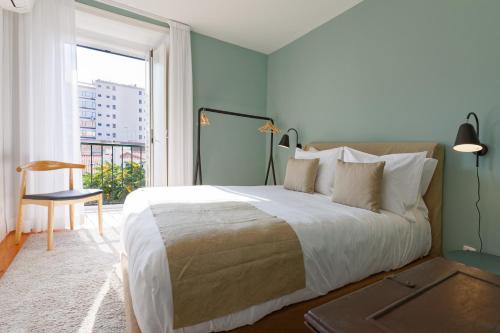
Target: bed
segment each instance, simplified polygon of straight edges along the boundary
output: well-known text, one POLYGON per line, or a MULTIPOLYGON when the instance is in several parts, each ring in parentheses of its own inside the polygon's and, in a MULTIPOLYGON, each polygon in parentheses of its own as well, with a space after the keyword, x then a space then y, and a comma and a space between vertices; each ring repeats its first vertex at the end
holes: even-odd
MULTIPOLYGON (((338 294, 343 288, 356 289, 354 283, 360 286, 372 279, 374 274, 395 270, 430 255, 435 256, 441 254, 441 214, 442 176, 444 153, 441 145, 434 143, 365 143, 347 144, 322 143, 307 145, 318 150, 346 146, 376 155, 395 153, 427 151, 429 156, 439 161, 429 188, 418 209, 415 209, 416 223, 410 223, 398 215, 385 211, 380 214, 333 203, 324 195, 288 191, 279 186, 229 187, 208 186, 140 189, 129 196, 124 207, 124 220, 122 267, 124 275, 124 290, 129 332, 201 332, 234 330, 244 332, 260 332, 281 327, 288 311, 292 312, 299 308, 290 305, 299 303, 304 309, 310 301, 311 307, 320 303, 322 299, 329 300, 334 292, 338 294), (201 204, 223 202, 240 202, 251 205, 268 214, 282 218, 290 225, 297 236, 303 253, 306 283, 304 288, 230 314, 185 327, 174 329, 172 323, 172 294, 169 271, 164 243, 158 231, 152 207, 161 202, 176 202, 201 204), (282 323, 273 322, 273 315, 282 323)), ((301 316, 292 319, 295 323, 303 321, 301 316)), ((294 324, 297 332, 304 330, 294 324)))

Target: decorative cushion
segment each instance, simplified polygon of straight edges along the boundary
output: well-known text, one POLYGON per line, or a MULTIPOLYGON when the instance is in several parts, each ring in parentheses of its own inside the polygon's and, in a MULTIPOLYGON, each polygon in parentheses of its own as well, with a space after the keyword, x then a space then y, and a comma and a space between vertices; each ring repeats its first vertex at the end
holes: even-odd
POLYGON ((338 160, 336 165, 335 184, 333 191, 332 201, 349 206, 366 209, 378 213, 381 205, 381 192, 384 166, 386 162, 366 163, 355 163, 338 160))
POLYGON ((285 178, 284 183, 284 188, 295 191, 299 191, 309 193, 313 193, 315 189, 315 182, 318 169, 319 165, 319 158, 311 159, 301 159, 289 158, 287 165, 285 178))

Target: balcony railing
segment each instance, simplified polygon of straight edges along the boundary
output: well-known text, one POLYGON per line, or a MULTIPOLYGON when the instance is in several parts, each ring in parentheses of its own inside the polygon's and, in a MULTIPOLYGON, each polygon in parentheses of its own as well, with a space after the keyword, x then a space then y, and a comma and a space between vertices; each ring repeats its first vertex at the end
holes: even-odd
POLYGON ((84 188, 98 188, 104 190, 104 204, 119 204, 124 202, 126 195, 137 188, 145 186, 145 149, 144 145, 127 144, 113 144, 86 142, 81 142, 81 150, 82 162, 86 166, 83 173, 83 182, 84 188))

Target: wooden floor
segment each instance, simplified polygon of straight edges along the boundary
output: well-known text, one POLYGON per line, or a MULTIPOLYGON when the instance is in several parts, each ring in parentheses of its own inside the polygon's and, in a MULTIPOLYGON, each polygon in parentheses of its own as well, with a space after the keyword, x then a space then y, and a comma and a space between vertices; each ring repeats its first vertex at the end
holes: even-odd
POLYGON ((29 236, 29 234, 24 234, 22 235, 20 244, 18 245, 15 244, 15 231, 11 231, 0 243, 0 279, 5 273, 17 254, 21 249, 24 243, 29 236))

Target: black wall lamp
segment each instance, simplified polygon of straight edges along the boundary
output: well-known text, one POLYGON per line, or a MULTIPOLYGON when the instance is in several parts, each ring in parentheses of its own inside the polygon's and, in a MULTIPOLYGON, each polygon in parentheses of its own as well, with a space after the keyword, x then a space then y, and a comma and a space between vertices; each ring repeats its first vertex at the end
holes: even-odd
POLYGON ((470 112, 467 116, 467 122, 461 124, 458 130, 454 146, 453 147, 454 150, 460 152, 474 153, 476 156, 476 167, 477 189, 477 199, 475 204, 478 215, 478 237, 480 241, 480 247, 479 252, 482 252, 483 244, 481 233, 481 213, 479 208, 480 196, 479 160, 479 157, 486 155, 488 151, 488 147, 479 141, 479 123, 477 115, 473 112, 470 112), (476 124, 476 129, 468 122, 471 116, 474 117, 476 124))
MULTIPOLYGON (((288 148, 290 147, 289 139, 289 135, 287 134, 284 134, 281 139, 278 145, 279 147, 288 148)), ((302 145, 299 142, 299 136, 297 130, 293 128, 291 128, 287 130, 287 133, 288 133, 293 130, 294 132, 295 130, 297 141, 297 148, 298 148, 302 149, 302 145)))
POLYGON ((476 167, 480 166, 479 165, 479 156, 484 156, 488 151, 488 147, 480 142, 479 137, 479 123, 477 115, 473 112, 470 112, 467 116, 467 122, 460 125, 458 131, 453 149, 459 152, 468 152, 476 154, 476 167), (468 121, 471 116, 473 116, 475 120, 476 124, 476 130, 468 121))

